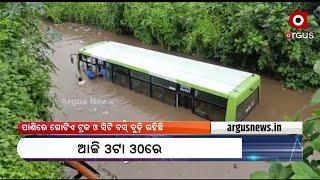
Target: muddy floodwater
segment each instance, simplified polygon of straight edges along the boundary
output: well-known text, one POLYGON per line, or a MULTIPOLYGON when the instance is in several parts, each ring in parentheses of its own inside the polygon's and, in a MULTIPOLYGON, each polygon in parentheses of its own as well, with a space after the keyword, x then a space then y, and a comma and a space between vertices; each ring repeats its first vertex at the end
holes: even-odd
MULTIPOLYGON (((143 44, 133 37, 124 35, 119 35, 96 28, 71 24, 56 24, 46 23, 60 33, 62 40, 53 45, 54 50, 53 61, 59 70, 52 77, 53 82, 56 87, 51 91, 57 95, 57 100, 62 109, 53 109, 54 119, 60 121, 73 121, 120 120, 206 120, 191 113, 191 111, 186 109, 173 107, 148 97, 112 83, 98 78, 91 81, 86 80, 85 86, 79 86, 77 80, 77 70, 76 66, 70 63, 70 54, 75 52, 80 48, 95 42, 109 40, 154 50, 162 51, 160 46, 152 46, 143 44)), ((102 171, 108 171, 120 178, 249 178, 250 173, 256 170, 267 170, 268 164, 264 162, 179 162, 171 161, 143 162, 139 161, 121 162, 114 161, 110 162, 88 162, 93 166, 102 171)), ((291 115, 308 102, 312 95, 312 91, 296 91, 284 89, 279 81, 266 77, 262 76, 260 96, 260 102, 245 120, 251 121, 274 121, 281 120, 285 114, 291 115)), ((202 58, 184 55, 179 53, 171 52, 167 52, 171 54, 199 60, 203 60, 202 58)), ((304 113, 305 118, 308 112, 304 113)))

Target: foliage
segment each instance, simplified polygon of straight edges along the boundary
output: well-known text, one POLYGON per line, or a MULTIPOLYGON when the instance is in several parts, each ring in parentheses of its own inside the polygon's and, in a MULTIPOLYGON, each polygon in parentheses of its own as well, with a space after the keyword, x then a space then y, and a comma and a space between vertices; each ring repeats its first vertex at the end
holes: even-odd
POLYGON ((20 137, 16 130, 17 124, 20 120, 27 119, 33 120, 40 119, 49 120, 51 116, 49 110, 53 102, 49 92, 51 85, 50 73, 54 71, 55 67, 50 60, 48 52, 50 50, 48 44, 49 40, 44 36, 40 30, 40 25, 43 7, 41 3, 3 3, 0 7, 0 80, 0 123, 1 127, 0 134, 0 178, 57 178, 61 177, 60 165, 56 163, 30 162, 24 161, 17 155, 16 146, 20 137))
POLYGON ((197 54, 233 67, 245 68, 254 71, 262 71, 282 80, 286 87, 295 89, 314 88, 320 85, 320 77, 312 71, 313 64, 320 58, 319 46, 320 42, 320 28, 315 16, 313 15, 320 3, 221 3, 215 3, 195 2, 191 3, 181 2, 171 3, 164 3, 47 3, 48 11, 47 18, 59 22, 73 22, 101 27, 107 30, 118 32, 133 33, 133 35, 144 43, 155 44, 159 43, 164 49, 178 51, 190 54, 197 54), (304 30, 295 30, 288 25, 289 14, 296 9, 307 9, 310 15, 308 19, 309 27, 307 31, 315 31, 315 39, 295 39, 287 40, 284 34, 289 31, 296 32, 304 32, 304 30))
POLYGON ((29 179, 52 179, 61 178, 62 171, 60 166, 58 163, 46 162, 29 162, 22 160, 17 154, 16 150, 16 146, 20 137, 19 135, 15 134, 9 135, 5 132, 0 131, 0 149, 1 147, 0 156, 1 154, 0 163, 0 178, 24 179, 28 178, 29 179))
POLYGON ((159 43, 164 48, 168 49, 173 48, 175 49, 181 45, 181 41, 178 35, 178 32, 176 27, 178 23, 174 15, 175 11, 174 6, 170 5, 173 3, 133 3, 126 6, 124 13, 124 19, 128 28, 132 30, 137 38, 144 42, 152 44, 155 43, 159 43))
POLYGON ((69 2, 63 3, 47 3, 46 10, 46 15, 47 19, 51 20, 57 23, 63 21, 72 22, 95 26, 108 30, 110 30, 119 33, 126 30, 122 25, 124 5, 123 3, 93 3, 87 2, 83 3, 69 2))
MULTIPOLYGON (((320 179, 320 160, 315 159, 312 155, 317 154, 319 155, 320 149, 320 108, 314 110, 312 117, 308 118, 303 121, 303 136, 304 134, 303 142, 304 146, 303 155, 303 162, 293 162, 287 165, 284 165, 279 162, 272 162, 268 172, 262 171, 257 171, 251 174, 251 179, 304 179, 320 179)), ((309 103, 301 109, 298 113, 288 120, 294 121, 298 121, 301 113, 304 109, 315 106, 320 104, 320 89, 318 89, 313 96, 309 103)), ((320 74, 320 72, 317 67, 320 62, 320 60, 315 63, 314 69, 316 73, 320 74)))
MULTIPOLYGON (((319 66, 320 53, 319 49, 320 39, 320 32, 318 20, 312 13, 319 14, 319 3, 181 3, 98 3, 46 3, 46 18, 55 22, 73 22, 100 27, 104 29, 120 33, 130 33, 143 42, 151 44, 160 44, 164 49, 175 50, 191 54, 197 54, 233 67, 242 67, 255 71, 260 71, 272 74, 275 77, 282 79, 285 86, 293 89, 308 88, 317 88, 320 84, 320 76, 312 70, 319 72, 319 66), (309 28, 305 31, 292 29, 287 23, 289 14, 296 9, 306 9, 311 14, 308 19, 309 28), (286 39, 284 34, 289 31, 296 32, 315 32, 315 39, 286 39)), ((45 80, 46 74, 42 71, 50 66, 46 60, 42 61, 40 56, 32 56, 27 52, 30 45, 36 46, 39 39, 23 39, 29 36, 20 36, 27 28, 17 28, 25 24, 18 21, 12 21, 8 17, 17 16, 16 11, 23 9, 18 6, 12 6, 11 10, 5 13, 7 18, 1 19, 0 46, 6 53, 0 55, 1 59, 0 69, 0 76, 3 82, 8 82, 8 86, 1 84, 0 89, 4 89, 3 101, 0 107, 1 119, 13 119, 4 123, 3 127, 11 128, 14 123, 19 121, 18 117, 33 118, 47 117, 45 109, 51 105, 43 102, 50 102, 48 96, 43 96, 50 86, 45 80), (33 72, 17 66, 29 67, 32 63, 44 78, 39 78, 33 72), (45 86, 35 86, 36 92, 30 87, 34 81, 45 86), (20 40, 31 43, 27 45, 17 44, 20 40), (36 60, 29 65, 30 59, 36 60), (22 63, 16 64, 18 58, 22 63), (9 29, 15 27, 15 32, 9 29), (11 101, 17 98, 21 101, 11 101), (16 114, 22 112, 29 112, 24 114, 16 114), (15 77, 7 75, 12 73, 15 77), (40 102, 37 101, 40 95, 40 102), (12 47, 16 51, 11 51, 12 47), (26 75, 28 79, 23 79, 26 75), (30 78, 35 78, 29 82, 30 78)), ((271 162, 269 172, 259 171, 251 174, 251 178, 268 179, 315 179, 320 178, 319 160, 312 159, 311 155, 320 151, 320 109, 316 109, 312 116, 303 122, 304 146, 304 162, 295 162, 285 165, 279 162, 271 162)), ((301 112, 306 108, 320 104, 320 90, 318 90, 308 105, 294 115, 290 120, 299 120, 301 112)), ((2 143, 5 148, 9 143, 2 143)), ((4 172, 1 164, 0 173, 4 172)), ((38 48, 33 52, 39 52, 38 48)))

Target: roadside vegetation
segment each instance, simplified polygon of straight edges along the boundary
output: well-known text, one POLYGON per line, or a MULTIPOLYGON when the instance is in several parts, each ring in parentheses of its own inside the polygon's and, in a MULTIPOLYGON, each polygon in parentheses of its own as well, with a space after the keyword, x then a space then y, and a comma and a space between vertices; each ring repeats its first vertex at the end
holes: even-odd
MULTIPOLYGON (((320 50, 320 36, 319 17, 312 14, 320 14, 320 3, 197 3, 180 3, 55 3, 47 3, 47 18, 55 23, 70 22, 99 27, 106 30, 122 34, 130 34, 144 43, 151 44, 160 44, 163 49, 172 50, 194 55, 199 55, 211 60, 231 67, 242 68, 251 71, 269 75, 282 81, 285 87, 295 89, 314 89, 319 88, 320 82, 320 50), (288 25, 289 14, 297 9, 308 10, 308 30, 295 30, 288 25), (288 32, 315 32, 315 39, 287 39, 284 33, 288 32)), ((258 171, 251 174, 251 179, 320 179, 320 160, 315 159, 312 155, 319 154, 320 148, 320 109, 316 109, 310 118, 304 120, 303 132, 304 136, 304 157, 303 162, 271 162, 269 172, 263 171, 258 171)), ((310 102, 292 117, 285 117, 285 120, 294 121, 301 120, 300 115, 303 110, 320 104, 320 90, 318 90, 310 102)))
POLYGON ((40 31, 41 15, 43 8, 41 4, 29 3, 1 3, 0 8, 0 108, 0 179, 5 178, 15 179, 22 178, 34 179, 53 178, 60 178, 62 173, 60 164, 48 162, 28 162, 20 158, 17 153, 16 147, 18 142, 21 137, 18 133, 16 129, 18 122, 26 119, 29 120, 50 120, 50 114, 49 110, 53 102, 49 92, 51 85, 50 73, 54 72, 54 66, 50 60, 48 52, 49 48, 49 39, 40 31))
MULTIPOLYGON (((289 162, 270 162, 269 172, 263 171, 257 171, 251 174, 250 178, 253 179, 320 179, 320 162, 319 158, 320 152, 320 110, 319 106, 320 102, 320 89, 318 89, 313 96, 309 103, 303 107, 291 117, 285 117, 285 120, 290 121, 301 121, 300 117, 302 112, 308 108, 313 108, 315 109, 312 114, 309 118, 303 120, 303 142, 299 142, 297 146, 303 146, 303 161, 289 162)), ((320 75, 320 60, 315 63, 314 68, 315 72, 320 75)))
MULTIPOLYGON (((63 22, 71 22, 95 26, 121 34, 130 34, 146 44, 160 44, 163 49, 199 55, 215 62, 219 62, 231 67, 242 68, 252 71, 270 75, 282 81, 285 87, 296 89, 318 88, 320 84, 320 34, 319 19, 313 13, 320 14, 320 4, 314 3, 172 3, 96 3, 0 3, 0 10, 0 144, 0 178, 7 178, 54 179, 62 177, 62 169, 60 163, 50 162, 28 162, 19 158, 16 150, 16 146, 21 136, 16 131, 17 123, 25 119, 32 120, 51 120, 50 108, 54 105, 54 100, 49 92, 52 87, 50 74, 54 72, 55 68, 50 59, 50 41, 40 28, 43 17, 56 23, 63 22), (285 33, 289 31, 300 32, 291 28, 287 23, 289 14, 296 9, 304 9, 309 11, 308 27, 307 31, 314 31, 316 35, 313 39, 286 40, 285 33)), ((316 109, 310 118, 304 120, 304 162, 285 163, 272 162, 269 172, 260 171, 252 173, 251 178, 282 178, 315 179, 320 178, 319 161, 311 156, 320 152, 320 109, 316 109)), ((320 103, 320 90, 318 90, 310 102, 292 117, 285 118, 291 121, 301 120, 300 115, 305 108, 312 107, 320 103)))
POLYGON ((87 25, 97 26, 106 30, 124 34, 131 34, 142 42, 150 44, 160 44, 163 49, 176 51, 203 56, 209 60, 233 67, 246 69, 250 71, 269 75, 282 81, 285 87, 295 89, 317 88, 320 84, 320 77, 312 69, 315 62, 320 59, 320 37, 319 18, 314 15, 320 13, 320 3, 213 3, 198 2, 190 3, 183 2, 171 3, 74 3, 47 3, 47 19, 56 22, 72 22, 87 25), (296 39, 288 40, 285 36, 285 32, 304 32, 304 30, 295 30, 288 25, 289 14, 298 9, 307 10, 309 14, 307 32, 315 31, 316 36, 312 39, 296 39))

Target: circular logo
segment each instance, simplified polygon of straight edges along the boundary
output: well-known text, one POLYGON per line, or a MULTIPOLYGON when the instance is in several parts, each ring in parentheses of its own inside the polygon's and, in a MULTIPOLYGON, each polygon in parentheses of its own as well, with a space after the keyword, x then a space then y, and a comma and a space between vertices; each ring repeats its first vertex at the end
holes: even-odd
POLYGON ((296 26, 300 26, 303 25, 304 21, 304 20, 303 16, 299 15, 295 15, 293 18, 293 22, 296 26))
POLYGON ((289 21, 288 21, 290 26, 296 29, 307 29, 308 25, 307 23, 308 21, 308 12, 306 11, 297 10, 293 12, 292 12, 289 17, 289 21))
POLYGON ((288 32, 285 34, 286 38, 291 39, 292 37, 292 33, 290 32, 288 32))

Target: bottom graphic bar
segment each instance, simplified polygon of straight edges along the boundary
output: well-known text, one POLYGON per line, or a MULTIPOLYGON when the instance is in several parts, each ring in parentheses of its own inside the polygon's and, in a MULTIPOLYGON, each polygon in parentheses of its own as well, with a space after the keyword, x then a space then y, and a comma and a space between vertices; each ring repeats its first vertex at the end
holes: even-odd
POLYGON ((296 135, 257 136, 242 136, 238 135, 222 136, 213 135, 197 136, 184 135, 168 136, 133 135, 111 136, 56 136, 28 136, 21 139, 18 144, 17 151, 21 158, 28 160, 115 160, 209 160, 226 160, 249 161, 282 160, 289 161, 302 159, 302 135, 296 135))

